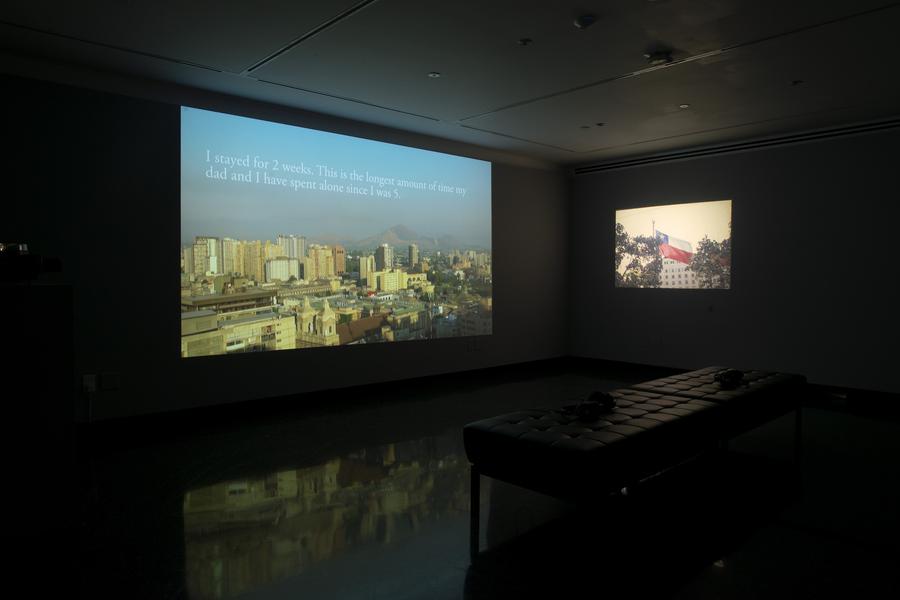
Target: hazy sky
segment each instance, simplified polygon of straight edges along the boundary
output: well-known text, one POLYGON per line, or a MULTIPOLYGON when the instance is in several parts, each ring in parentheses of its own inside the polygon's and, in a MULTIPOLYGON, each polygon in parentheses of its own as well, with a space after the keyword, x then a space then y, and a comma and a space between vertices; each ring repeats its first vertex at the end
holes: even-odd
POLYGON ((731 208, 731 200, 715 201, 646 207, 616 211, 616 222, 622 224, 631 236, 640 235, 653 236, 652 224, 654 220, 656 230, 676 238, 689 242, 693 250, 697 249, 697 244, 706 234, 711 240, 722 241, 730 236, 731 208))
MULTIPOLYGON (((463 242, 491 247, 491 167, 489 162, 247 118, 183 107, 181 129, 181 243, 188 243, 197 235, 227 236, 239 239, 274 239, 277 233, 356 240, 375 235, 396 224, 406 225, 423 237, 453 235, 463 242), (448 185, 466 188, 466 195, 397 187, 398 198, 384 198, 304 189, 298 190, 254 182, 257 175, 323 183, 379 188, 377 183, 319 176, 318 164, 340 171, 448 185), (209 167, 221 171, 224 165, 214 163, 217 155, 250 159, 250 166, 228 166, 227 175, 251 173, 253 184, 207 177, 209 167), (275 161, 309 167, 312 176, 272 170, 275 161), (254 158, 269 162, 269 170, 254 167, 254 158)), ((386 185, 380 189, 394 190, 396 186, 386 185)))

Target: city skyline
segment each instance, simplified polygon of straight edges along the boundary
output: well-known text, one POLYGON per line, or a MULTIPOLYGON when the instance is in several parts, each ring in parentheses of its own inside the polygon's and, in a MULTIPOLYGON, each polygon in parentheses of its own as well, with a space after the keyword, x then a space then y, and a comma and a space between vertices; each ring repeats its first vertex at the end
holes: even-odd
POLYGON ((303 237, 278 234, 274 240, 243 240, 225 237, 198 236, 192 244, 181 247, 181 353, 183 357, 417 340, 490 334, 492 330, 492 260, 490 251, 462 247, 446 252, 423 251, 418 244, 373 244, 354 255, 341 245, 308 244, 303 237))
POLYGON ((397 224, 359 239, 341 239, 328 234, 311 234, 289 230, 271 230, 266 232, 261 236, 240 236, 232 233, 218 234, 212 233, 209 228, 186 238, 184 230, 181 242, 181 248, 189 247, 199 238, 231 239, 238 241, 276 241, 279 236, 290 236, 306 238, 307 244, 341 245, 349 249, 365 249, 370 247, 373 249, 382 243, 391 243, 398 246, 413 243, 418 244, 421 251, 432 251, 436 250, 447 251, 459 249, 491 250, 491 245, 485 244, 467 243, 463 240, 449 234, 434 236, 425 235, 402 224, 397 224), (414 237, 398 238, 394 243, 384 240, 375 242, 375 238, 381 238, 392 233, 413 233, 414 237))

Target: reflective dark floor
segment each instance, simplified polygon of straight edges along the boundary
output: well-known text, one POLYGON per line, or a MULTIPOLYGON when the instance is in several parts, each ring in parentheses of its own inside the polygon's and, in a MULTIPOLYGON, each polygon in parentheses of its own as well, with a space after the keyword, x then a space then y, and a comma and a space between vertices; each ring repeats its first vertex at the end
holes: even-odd
MULTIPOLYGON (((898 518, 900 511, 900 423, 891 416, 863 416, 840 410, 811 406, 804 409, 803 458, 799 471, 791 461, 792 420, 782 419, 734 440, 727 450, 713 452, 599 505, 576 507, 486 478, 482 484, 482 554, 472 563, 468 555, 468 469, 460 428, 467 422, 521 408, 563 405, 599 389, 612 389, 665 373, 654 369, 556 367, 509 369, 376 389, 366 403, 335 408, 262 410, 235 418, 175 426, 165 419, 122 425, 131 433, 117 436, 110 425, 82 434, 72 510, 59 530, 72 532, 72 580, 66 588, 84 597, 225 599, 230 598, 374 599, 607 597, 724 598, 900 597, 898 518)), ((62 555, 67 545, 49 535, 32 542, 36 576, 63 572, 47 558, 62 555)))

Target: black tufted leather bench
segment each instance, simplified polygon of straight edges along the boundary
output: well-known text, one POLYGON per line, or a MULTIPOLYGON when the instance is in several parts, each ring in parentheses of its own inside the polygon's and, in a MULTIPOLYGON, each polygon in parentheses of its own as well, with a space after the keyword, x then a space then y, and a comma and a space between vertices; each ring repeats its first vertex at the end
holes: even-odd
POLYGON ((464 444, 471 467, 471 527, 470 550, 474 557, 478 552, 480 475, 484 475, 560 498, 579 501, 606 495, 693 457, 737 435, 793 410, 797 410, 795 445, 799 439, 799 405, 805 380, 802 376, 759 371, 744 371, 743 383, 734 389, 725 389, 713 378, 725 367, 709 367, 704 369, 646 382, 610 392, 616 399, 616 407, 592 420, 582 420, 573 414, 559 409, 524 410, 471 423, 464 427, 464 444))

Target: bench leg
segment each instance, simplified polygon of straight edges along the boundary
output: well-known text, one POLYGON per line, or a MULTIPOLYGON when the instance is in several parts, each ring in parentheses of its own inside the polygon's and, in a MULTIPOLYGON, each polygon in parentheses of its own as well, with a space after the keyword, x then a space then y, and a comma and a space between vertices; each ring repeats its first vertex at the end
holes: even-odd
POLYGON ((470 559, 474 560, 479 553, 480 539, 480 474, 475 465, 470 465, 470 532, 469 547, 470 559))

